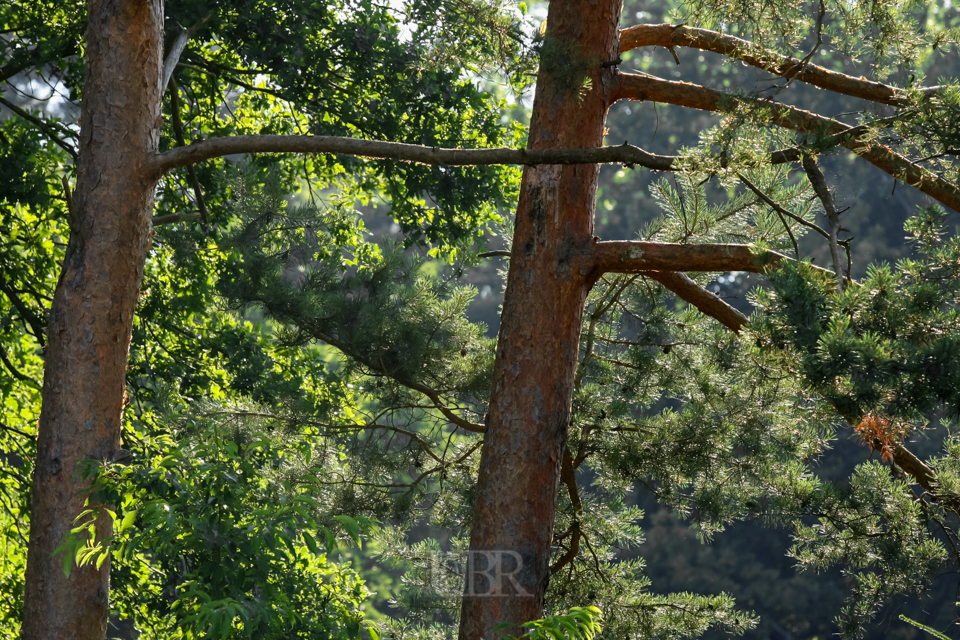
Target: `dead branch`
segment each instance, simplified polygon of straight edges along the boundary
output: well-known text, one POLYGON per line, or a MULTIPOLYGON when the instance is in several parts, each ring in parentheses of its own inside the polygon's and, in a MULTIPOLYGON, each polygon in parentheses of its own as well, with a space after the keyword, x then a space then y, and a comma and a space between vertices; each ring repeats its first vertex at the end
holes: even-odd
POLYGON ((844 279, 840 259, 838 239, 840 224, 839 214, 835 207, 833 197, 826 182, 825 176, 812 155, 804 154, 802 160, 802 165, 818 197, 821 201, 830 224, 829 243, 834 269, 838 280, 838 292, 844 292, 844 279))
MULTIPOLYGON (((182 123, 179 112, 180 111, 179 88, 175 80, 171 76, 171 119, 177 143, 180 147, 186 146, 182 123)), ((206 225, 209 223, 209 218, 203 195, 202 187, 197 174, 193 165, 188 165, 187 168, 189 178, 195 195, 195 199, 200 217, 206 225)))

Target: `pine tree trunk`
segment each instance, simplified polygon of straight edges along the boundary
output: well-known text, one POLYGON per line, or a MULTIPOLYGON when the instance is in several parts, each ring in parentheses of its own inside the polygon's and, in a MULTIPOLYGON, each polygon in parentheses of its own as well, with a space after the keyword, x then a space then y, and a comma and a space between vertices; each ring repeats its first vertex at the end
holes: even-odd
MULTIPOLYGON (((526 167, 517 209, 516 226, 499 335, 487 431, 481 457, 460 632, 460 640, 494 640, 507 633, 519 635, 519 629, 496 629, 500 623, 518 624, 541 617, 548 580, 559 473, 566 441, 585 299, 591 285, 590 261, 593 241, 593 221, 599 165, 526 167)), ((530 130, 529 147, 535 149, 597 147, 603 144, 605 119, 617 80, 614 61, 617 57, 621 0, 551 0, 530 130)))
MULTIPOLYGON (((154 181, 142 170, 148 157, 156 153, 160 126, 163 0, 90 0, 86 41, 87 72, 83 95, 77 184, 73 198, 72 233, 51 309, 38 434, 38 451, 34 475, 22 639, 104 639, 109 611, 109 560, 98 571, 93 565, 74 570, 69 578, 64 575, 62 557, 50 557, 84 506, 83 484, 78 478, 78 463, 87 459, 108 460, 119 447, 126 367, 134 314, 150 239, 154 181)), ((109 534, 110 521, 103 517, 98 523, 98 537, 109 534)))

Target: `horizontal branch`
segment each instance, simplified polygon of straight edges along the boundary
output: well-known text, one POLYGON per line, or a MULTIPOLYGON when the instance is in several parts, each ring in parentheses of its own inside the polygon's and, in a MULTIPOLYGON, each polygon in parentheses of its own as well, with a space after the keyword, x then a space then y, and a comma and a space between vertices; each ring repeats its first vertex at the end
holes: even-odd
POLYGON ((868 126, 850 127, 836 120, 773 101, 761 99, 750 99, 689 83, 665 80, 651 76, 632 74, 620 74, 618 88, 613 99, 647 100, 718 113, 728 113, 745 106, 756 111, 774 125, 804 133, 808 132, 833 137, 820 142, 841 145, 898 179, 918 189, 951 209, 960 212, 960 188, 911 162, 905 157, 878 143, 861 140, 869 130, 868 126))
MULTIPOLYGON (((909 103, 906 90, 893 86, 836 72, 814 64, 764 49, 751 42, 732 36, 709 30, 670 24, 643 24, 624 29, 620 33, 620 52, 648 46, 659 46, 671 49, 678 46, 708 51, 727 56, 786 79, 797 79, 820 88, 871 101, 896 106, 901 106, 909 103)), ((919 90, 928 95, 935 93, 941 87, 928 87, 919 90)))
POLYGON ((198 213, 178 214, 169 214, 161 216, 152 217, 152 222, 153 226, 157 226, 167 224, 171 224, 183 221, 191 221, 202 217, 198 213))
POLYGON ((639 241, 604 241, 594 243, 592 264, 593 274, 597 278, 604 273, 644 273, 654 271, 671 271, 716 272, 739 271, 762 273, 768 268, 775 267, 782 261, 791 259, 775 251, 759 250, 754 245, 720 244, 685 244, 639 241))
POLYGON ((702 287, 682 272, 652 271, 643 273, 644 276, 656 281, 685 301, 692 305, 704 314, 712 317, 737 334, 743 326, 750 321, 747 317, 715 294, 702 287))
POLYGON ((177 168, 228 155, 254 153, 315 153, 338 154, 380 159, 389 159, 444 166, 495 165, 582 164, 617 163, 638 165, 652 170, 671 171, 679 157, 652 154, 632 145, 583 149, 559 149, 535 150, 504 148, 472 149, 451 149, 401 143, 328 136, 286 135, 249 135, 206 139, 187 146, 174 148, 156 156, 148 168, 155 178, 177 168))

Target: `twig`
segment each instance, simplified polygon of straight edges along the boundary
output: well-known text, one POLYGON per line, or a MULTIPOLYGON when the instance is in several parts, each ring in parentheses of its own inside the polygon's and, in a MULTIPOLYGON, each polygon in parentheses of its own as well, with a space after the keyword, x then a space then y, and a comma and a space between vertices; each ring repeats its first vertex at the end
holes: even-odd
POLYGON ((786 228, 791 240, 798 258, 800 258, 798 244, 789 226, 784 219, 784 215, 801 223, 805 226, 816 229, 820 233, 829 237, 824 231, 817 226, 805 220, 800 216, 794 214, 777 203, 760 189, 751 181, 738 171, 737 175, 740 180, 777 213, 786 228))
POLYGON ((78 154, 75 149, 57 134, 57 129, 53 126, 12 103, 0 96, 0 103, 17 115, 32 123, 46 132, 56 144, 66 151, 76 163, 78 160, 78 154))
MULTIPOLYGON (((186 144, 179 112, 180 108, 179 93, 179 89, 175 79, 169 78, 171 85, 171 120, 178 145, 182 147, 186 144)), ((202 186, 196 173, 194 165, 188 165, 187 169, 192 188, 195 194, 195 198, 200 217, 205 225, 209 226, 209 221, 208 214, 203 195, 202 186)))
MULTIPOLYGON (((802 60, 785 56, 772 51, 761 50, 752 42, 718 32, 681 25, 665 24, 647 24, 630 27, 620 32, 620 53, 633 49, 646 46, 674 47, 678 46, 709 51, 727 56, 789 80, 795 78, 812 85, 838 93, 894 106, 909 104, 907 90, 841 73, 810 63, 812 56, 822 44, 822 21, 825 14, 825 6, 821 2, 817 30, 818 42, 812 51, 802 60)), ((942 87, 925 87, 918 90, 930 97, 942 87)))
POLYGON ((17 310, 35 338, 43 349, 45 346, 45 329, 43 321, 27 306, 17 293, 6 281, 0 273, 0 291, 7 296, 11 303, 17 310))
POLYGON ((560 480, 566 485, 574 509, 573 522, 570 530, 571 540, 568 550, 550 569, 551 575, 555 575, 565 566, 578 557, 581 537, 581 525, 580 520, 583 510, 582 503, 576 481, 572 458, 569 449, 565 449, 562 459, 560 480))

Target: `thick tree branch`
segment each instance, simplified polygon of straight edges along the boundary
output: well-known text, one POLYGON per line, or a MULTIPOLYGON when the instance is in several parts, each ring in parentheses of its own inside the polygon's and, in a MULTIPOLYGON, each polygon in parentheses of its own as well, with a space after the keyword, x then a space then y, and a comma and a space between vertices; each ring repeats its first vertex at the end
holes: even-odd
POLYGON ((935 472, 914 454, 899 443, 895 443, 892 450, 894 464, 908 474, 929 494, 934 498, 945 508, 960 515, 960 497, 950 494, 939 493, 935 472))
MULTIPOLYGON (((814 64, 766 50, 746 40, 709 30, 669 24, 644 24, 625 29, 620 32, 620 52, 647 46, 659 46, 671 49, 678 46, 713 52, 733 58, 783 78, 799 80, 830 91, 888 105, 901 106, 909 103, 906 90, 889 85, 839 73, 814 64)), ((930 96, 941 87, 927 87, 920 90, 930 96)))
POLYGON ((749 99, 688 83, 664 80, 656 77, 631 74, 619 74, 619 86, 614 93, 614 99, 648 100, 719 113, 731 112, 743 107, 752 109, 775 125, 805 133, 813 133, 829 137, 818 141, 818 147, 826 148, 833 144, 842 145, 889 174, 915 187, 951 209, 960 212, 960 188, 911 162, 905 157, 878 143, 860 139, 870 130, 868 126, 850 127, 836 120, 783 104, 763 99, 749 99))
POLYGON ((897 443, 892 448, 893 460, 896 465, 912 476, 915 480, 924 490, 933 495, 937 494, 935 475, 932 469, 901 444, 897 443))
POLYGON ((715 294, 703 288, 682 272, 652 271, 641 274, 658 282, 679 297, 692 305, 706 315, 713 317, 733 332, 738 333, 743 326, 750 321, 747 317, 715 294))
POLYGON ((194 213, 190 214, 170 214, 162 216, 157 216, 152 218, 152 222, 153 226, 157 226, 167 224, 171 224, 183 221, 191 221, 201 217, 199 213, 194 213))
POLYGON ((753 245, 719 244, 683 244, 640 241, 608 241, 594 243, 591 265, 593 277, 598 278, 605 273, 643 273, 651 271, 689 271, 708 272, 743 271, 761 273, 770 268, 774 268, 783 260, 791 260, 789 257, 774 251, 756 249, 753 245))
MULTIPOLYGON (((638 147, 626 143, 616 146, 580 149, 548 149, 538 150, 503 148, 471 149, 455 149, 342 137, 295 135, 254 135, 214 138, 175 148, 157 155, 147 169, 155 179, 175 169, 226 155, 254 153, 322 153, 405 161, 430 165, 447 166, 570 164, 619 163, 629 167, 638 166, 657 171, 681 171, 681 157, 651 154, 638 147)), ((800 149, 791 148, 772 152, 767 160, 773 165, 800 161, 800 149)))
POLYGON ((285 135, 253 135, 215 138, 172 149, 156 156, 148 169, 156 178, 176 168, 227 155, 251 153, 325 153, 407 161, 431 165, 452 166, 514 164, 518 165, 618 163, 639 165, 652 170, 671 171, 679 157, 655 155, 628 144, 618 146, 587 149, 559 149, 535 150, 504 148, 476 149, 449 149, 437 147, 329 136, 285 135))

